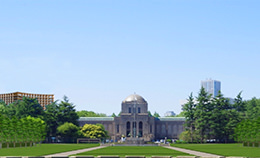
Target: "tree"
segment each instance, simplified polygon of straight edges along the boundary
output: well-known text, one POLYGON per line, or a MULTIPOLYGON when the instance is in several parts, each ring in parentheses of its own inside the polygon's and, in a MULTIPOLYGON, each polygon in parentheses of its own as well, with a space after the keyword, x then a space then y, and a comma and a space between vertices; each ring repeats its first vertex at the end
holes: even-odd
POLYGON ((30 143, 30 132, 29 132, 32 128, 31 127, 31 123, 29 119, 27 118, 23 118, 21 119, 23 126, 24 130, 23 137, 24 139, 23 140, 25 144, 25 146, 26 148, 29 141, 30 143))
POLYGON ((58 102, 58 101, 53 102, 53 103, 46 106, 44 121, 46 122, 47 126, 47 136, 50 137, 55 137, 57 134, 57 129, 58 127, 66 122, 73 123, 74 125, 78 125, 78 119, 79 117, 76 112, 75 107, 71 102, 70 104, 68 97, 64 96, 63 100, 59 103, 58 102))
POLYGON ((71 123, 65 122, 64 124, 60 125, 57 129, 57 133, 63 138, 64 142, 75 142, 75 138, 76 138, 80 135, 79 131, 79 127, 71 123))
POLYGON ((58 126, 62 124, 58 122, 59 112, 60 112, 59 109, 57 102, 57 101, 54 102, 46 106, 45 113, 44 121, 46 122, 47 126, 47 136, 56 136, 56 131, 58 126))
POLYGON ((114 114, 113 112, 112 117, 117 117, 115 113, 114 114))
POLYGON ((206 92, 202 86, 199 93, 195 105, 193 95, 191 94, 188 99, 188 103, 183 106, 182 112, 186 118, 185 126, 187 127, 185 132, 183 133, 183 137, 193 139, 193 134, 198 135, 201 143, 202 143, 209 139, 214 139, 219 142, 226 142, 233 141, 235 136, 235 140, 249 143, 250 142, 257 142, 259 135, 259 127, 258 123, 253 123, 255 119, 260 116, 260 99, 253 98, 245 102, 242 98, 240 92, 234 100, 234 104, 231 104, 228 98, 225 98, 221 92, 219 91, 218 95, 214 98, 206 92), (243 121, 246 118, 251 121, 243 121), (249 128, 251 132, 246 132, 249 128), (238 123, 242 121, 242 123, 238 124, 238 123))
POLYGON ((233 106, 236 110, 237 111, 242 113, 245 112, 246 108, 245 106, 245 102, 243 100, 241 96, 242 92, 243 91, 239 92, 239 93, 234 100, 234 102, 233 106))
POLYGON ((186 119, 185 125, 188 129, 189 132, 188 132, 184 135, 188 135, 186 134, 189 133, 190 137, 191 140, 184 140, 187 141, 193 142, 193 135, 195 128, 195 120, 196 122, 195 114, 196 106, 194 102, 194 99, 192 94, 192 92, 187 100, 189 102, 187 103, 183 106, 183 113, 186 119))
POLYGON ((17 132, 17 141, 20 145, 21 148, 22 146, 23 141, 24 143, 25 136, 24 138, 24 134, 26 131, 27 133, 26 128, 23 123, 21 119, 18 119, 17 122, 16 126, 17 132))
POLYGON ((8 127, 8 123, 7 119, 9 118, 7 118, 0 113, 0 150, 2 148, 2 144, 5 142, 6 138, 5 131, 8 127))
POLYGON ((260 139, 260 117, 258 117, 258 119, 251 120, 247 119, 248 120, 243 120, 243 121, 239 123, 235 129, 235 133, 234 135, 236 140, 240 142, 243 142, 243 144, 247 144, 248 147, 250 143, 252 143, 254 147, 257 142, 259 147, 260 139))
POLYGON ((44 112, 44 111, 43 107, 39 104, 37 99, 35 98, 31 98, 23 97, 22 100, 19 100, 12 103, 7 106, 6 110, 9 117, 16 116, 18 118, 23 118, 28 116, 37 117, 43 118, 44 112))
POLYGON ((29 117, 26 118, 31 119, 31 123, 34 125, 32 125, 33 129, 33 133, 32 142, 34 142, 36 144, 37 142, 41 143, 40 142, 45 139, 46 133, 46 125, 44 121, 42 119, 38 118, 34 118, 29 116, 29 117))
POLYGON ((258 118, 260 115, 260 99, 258 99, 254 97, 250 100, 245 102, 246 108, 246 118, 249 119, 253 120, 254 119, 258 118))
POLYGON ((17 141, 18 143, 18 129, 19 131, 18 122, 19 121, 15 116, 11 118, 9 123, 10 133, 11 136, 10 137, 12 144, 13 142, 13 147, 15 147, 16 143, 17 141))
POLYGON ((153 115, 153 116, 157 118, 160 117, 159 113, 158 113, 155 111, 153 115))
POLYGON ((105 129, 103 125, 99 124, 96 125, 92 124, 85 124, 82 128, 81 130, 80 130, 84 137, 91 138, 106 138, 108 137, 108 133, 105 129))
POLYGON ((193 139, 193 143, 194 142, 199 140, 199 136, 196 132, 195 130, 191 136, 191 132, 189 130, 185 130, 187 131, 184 131, 180 134, 179 139, 185 141, 186 142, 190 142, 192 138, 193 139))
POLYGON ((214 138, 218 140, 218 141, 225 140, 225 142, 227 142, 232 131, 231 127, 233 123, 234 122, 230 123, 233 118, 234 113, 231 110, 232 108, 227 98, 223 97, 223 95, 220 91, 217 96, 213 99, 212 104, 213 109, 212 112, 211 119, 212 121, 210 133, 211 135, 211 139, 214 138))
POLYGON ((5 115, 7 115, 8 111, 7 110, 7 106, 5 102, 1 100, 0 101, 0 114, 5 115))
POLYGON ((58 106, 59 109, 58 118, 59 125, 64 124, 66 122, 70 122, 76 125, 78 125, 78 119, 79 117, 76 112, 75 107, 73 104, 74 103, 69 103, 69 100, 67 96, 64 96, 63 99, 64 100, 60 102, 58 106))
POLYGON ((185 113, 184 115, 185 111, 183 111, 181 112, 174 117, 185 117, 185 113))
POLYGON ((102 113, 96 113, 92 111, 89 111, 84 110, 80 111, 77 111, 77 115, 80 117, 106 117, 106 114, 102 113))
POLYGON ((1 128, 2 131, 1 131, 3 138, 3 143, 6 143, 7 147, 8 148, 9 148, 9 144, 11 141, 11 129, 13 128, 9 128, 13 126, 11 125, 10 124, 10 119, 8 117, 4 117, 1 121, 2 121, 1 124, 2 128, 1 126, 2 130, 1 128))
POLYGON ((42 120, 38 118, 39 125, 38 126, 39 133, 37 135, 37 140, 41 145, 41 141, 43 141, 46 137, 46 133, 47 135, 46 130, 47 124, 42 120))
POLYGON ((198 104, 197 102, 196 109, 194 114, 195 118, 196 116, 195 127, 199 134, 201 139, 200 140, 201 143, 205 142, 206 139, 209 132, 210 127, 209 127, 211 122, 210 121, 211 112, 212 110, 210 105, 211 95, 208 94, 203 87, 200 90, 200 91, 197 98, 198 104))

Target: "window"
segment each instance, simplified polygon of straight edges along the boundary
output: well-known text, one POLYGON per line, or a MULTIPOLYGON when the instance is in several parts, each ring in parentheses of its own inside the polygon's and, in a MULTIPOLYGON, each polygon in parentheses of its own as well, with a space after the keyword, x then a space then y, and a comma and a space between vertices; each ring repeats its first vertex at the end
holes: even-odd
POLYGON ((150 133, 152 133, 152 125, 150 125, 150 133))
POLYGON ((128 112, 129 113, 131 113, 131 107, 129 107, 128 112))
POLYGON ((138 107, 138 113, 141 113, 141 109, 142 108, 138 107))
POLYGON ((139 131, 138 136, 141 137, 143 136, 143 124, 140 120, 139 125, 139 131))
POLYGON ((117 124, 117 133, 119 133, 119 124, 117 124))
POLYGON ((137 132, 136 126, 136 122, 133 122, 132 126, 133 128, 133 132, 132 130, 133 136, 134 137, 136 137, 136 133, 137 135, 136 130, 137 132))
POLYGON ((130 137, 131 135, 131 130, 130 132, 131 128, 130 130, 131 126, 130 128, 130 122, 127 122, 126 127, 127 131, 126 129, 126 137, 130 137))

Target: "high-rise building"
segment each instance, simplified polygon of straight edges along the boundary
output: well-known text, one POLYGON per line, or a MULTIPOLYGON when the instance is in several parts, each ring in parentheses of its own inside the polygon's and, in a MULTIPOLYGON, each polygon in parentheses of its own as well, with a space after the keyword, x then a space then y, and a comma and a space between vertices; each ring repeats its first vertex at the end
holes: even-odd
POLYGON ((203 87, 208 94, 212 94, 212 97, 216 97, 221 89, 221 82, 216 80, 209 79, 207 80, 201 81, 201 87, 203 87))
POLYGON ((37 98, 39 104, 44 108, 45 108, 45 106, 54 102, 54 94, 35 94, 29 93, 17 92, 13 92, 15 93, 0 94, 0 100, 2 100, 7 104, 13 103, 13 102, 18 100, 22 100, 23 97, 33 98, 37 98))
POLYGON ((177 115, 173 112, 175 111, 168 111, 163 115, 166 117, 171 117, 177 115))

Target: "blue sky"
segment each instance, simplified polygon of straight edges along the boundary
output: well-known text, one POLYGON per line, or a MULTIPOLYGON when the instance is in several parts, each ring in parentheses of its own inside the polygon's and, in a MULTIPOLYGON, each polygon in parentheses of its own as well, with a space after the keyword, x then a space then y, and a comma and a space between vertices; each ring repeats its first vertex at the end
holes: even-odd
POLYGON ((121 101, 134 92, 144 97, 148 102, 148 108, 152 113, 159 112, 161 116, 167 111, 181 112, 180 100, 186 99, 192 91, 196 97, 200 87, 200 81, 209 78, 221 81, 223 94, 227 97, 235 97, 241 90, 244 99, 255 97, 259 98, 260 90, 260 74, 258 70, 260 66, 260 24, 259 20, 260 12, 260 2, 251 0, 246 1, 234 0, 217 0, 213 1, 203 0, 192 1, 186 0, 144 0, 108 1, 104 0, 52 1, 17 1, 0 1, 0 93, 7 93, 17 91, 35 93, 50 93, 55 94, 55 99, 62 99, 63 95, 67 95, 76 106, 76 110, 89 110, 110 115, 114 112, 119 114, 121 107, 121 101))

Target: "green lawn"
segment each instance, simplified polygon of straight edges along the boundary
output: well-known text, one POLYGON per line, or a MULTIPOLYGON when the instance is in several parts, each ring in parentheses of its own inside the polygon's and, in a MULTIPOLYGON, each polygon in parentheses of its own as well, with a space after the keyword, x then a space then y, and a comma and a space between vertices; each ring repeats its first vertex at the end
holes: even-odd
POLYGON ((210 153, 219 155, 224 156, 235 156, 254 157, 260 157, 260 148, 254 147, 243 147, 242 144, 171 144, 171 146, 176 147, 184 148, 198 151, 210 153))
POLYGON ((0 156, 42 156, 57 153, 69 151, 80 149, 88 148, 93 147, 99 146, 99 144, 40 144, 42 145, 38 145, 35 147, 27 147, 7 148, 0 149, 0 156))
POLYGON ((158 146, 110 146, 105 148, 104 148, 87 152, 76 154, 79 155, 91 155, 95 156, 104 155, 117 155, 121 157, 125 156, 126 155, 144 156, 149 157, 157 155, 158 156, 172 156, 174 157, 183 155, 187 155, 191 156, 191 155, 177 151, 165 148, 158 146))

